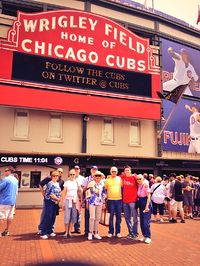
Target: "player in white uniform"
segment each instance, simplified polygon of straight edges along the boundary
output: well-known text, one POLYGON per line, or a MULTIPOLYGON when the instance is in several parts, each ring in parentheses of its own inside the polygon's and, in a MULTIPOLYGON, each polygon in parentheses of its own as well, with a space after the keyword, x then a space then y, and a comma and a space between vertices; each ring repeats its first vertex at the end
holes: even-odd
POLYGON ((188 59, 188 55, 187 51, 183 48, 180 50, 180 54, 174 52, 171 46, 168 49, 168 53, 171 55, 173 60, 174 60, 175 64, 173 76, 173 79, 164 83, 163 86, 163 90, 167 91, 171 91, 177 87, 181 85, 184 85, 189 83, 191 79, 194 79, 196 82, 199 78, 195 71, 194 67, 189 63, 188 59))
POLYGON ((190 143, 188 151, 188 153, 200 153, 200 112, 199 114, 198 109, 195 102, 192 106, 192 110, 188 105, 185 105, 185 108, 191 112, 192 112, 192 115, 190 117, 190 143))

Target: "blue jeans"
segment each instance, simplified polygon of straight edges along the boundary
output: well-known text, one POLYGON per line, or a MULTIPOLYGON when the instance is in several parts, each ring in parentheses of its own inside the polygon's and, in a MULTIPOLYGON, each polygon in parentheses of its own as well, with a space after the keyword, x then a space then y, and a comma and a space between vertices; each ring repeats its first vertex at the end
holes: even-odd
POLYGON ((134 202, 130 203, 123 203, 124 209, 124 215, 126 223, 128 228, 129 234, 133 234, 133 235, 137 236, 139 235, 138 230, 138 215, 136 207, 136 203, 134 202), (133 217, 133 225, 132 222, 131 217, 133 217))
POLYGON ((53 232, 53 228, 55 221, 56 217, 56 213, 57 205, 51 200, 44 200, 45 202, 45 210, 43 222, 41 227, 42 233, 41 233, 42 235, 51 234, 53 232))
POLYGON ((74 223, 74 228, 75 230, 79 230, 80 228, 81 223, 81 219, 82 207, 79 215, 79 213, 77 210, 77 219, 75 225, 74 223))
POLYGON ((42 230, 42 226, 44 221, 45 212, 46 210, 45 205, 45 201, 43 201, 43 207, 40 219, 40 224, 38 226, 38 230, 42 230))
POLYGON ((85 232, 86 234, 89 233, 89 210, 87 210, 86 205, 86 201, 85 203, 85 232))
POLYGON ((109 234, 112 234, 113 236, 114 232, 113 219, 115 212, 116 214, 116 219, 115 232, 116 236, 119 232, 120 234, 121 226, 121 212, 122 200, 108 200, 108 212, 110 213, 109 224, 109 234))
POLYGON ((140 209, 140 225, 142 233, 145 238, 151 238, 150 224, 151 220, 152 206, 150 201, 149 208, 149 212, 147 212, 143 213, 144 209, 145 210, 147 199, 147 197, 139 197, 139 201, 141 206, 140 209))

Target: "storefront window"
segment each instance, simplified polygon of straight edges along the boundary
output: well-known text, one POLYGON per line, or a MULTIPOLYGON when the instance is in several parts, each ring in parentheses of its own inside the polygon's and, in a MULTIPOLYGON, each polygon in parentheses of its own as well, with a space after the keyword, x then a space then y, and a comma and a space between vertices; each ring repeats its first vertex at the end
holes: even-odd
POLYGON ((139 122, 135 121, 131 121, 130 128, 130 144, 137 145, 141 144, 140 143, 139 132, 139 122))
POLYGON ((58 114, 50 114, 50 118, 49 133, 49 139, 52 140, 62 140, 62 115, 58 114))
POLYGON ((28 139, 28 129, 29 115, 28 111, 22 111, 20 110, 15 112, 15 119, 14 134, 14 138, 27 139, 28 139))
POLYGON ((41 172, 39 171, 34 171, 32 172, 31 173, 31 177, 30 188, 39 188, 39 183, 41 179, 41 172))
POLYGON ((111 119, 104 119, 103 127, 102 142, 105 143, 113 143, 113 120, 111 119))

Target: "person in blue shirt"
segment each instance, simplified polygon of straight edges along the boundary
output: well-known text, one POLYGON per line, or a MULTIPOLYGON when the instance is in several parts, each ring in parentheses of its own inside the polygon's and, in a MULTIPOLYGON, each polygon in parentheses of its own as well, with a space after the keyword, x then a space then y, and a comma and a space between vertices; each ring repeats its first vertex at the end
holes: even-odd
POLYGON ((1 195, 0 214, 0 237, 3 235, 9 235, 9 231, 10 227, 13 217, 14 210, 16 199, 17 192, 18 188, 18 180, 13 176, 14 168, 10 166, 6 168, 5 173, 5 177, 0 184, 1 195), (1 231, 3 224, 6 219, 7 221, 7 227, 4 231, 2 234, 1 231))
MULTIPOLYGON (((51 176, 49 176, 40 181, 39 186, 41 192, 44 198, 46 194, 44 188, 46 184, 47 187, 47 185, 51 180, 52 182, 52 180, 51 176)), ((42 235, 41 234, 42 225, 44 221, 44 216, 46 211, 45 200, 43 203, 43 207, 40 219, 40 224, 38 226, 38 235, 42 235)), ((60 187, 62 192, 60 193, 62 194, 64 188, 63 184, 64 186, 64 180, 62 178, 63 170, 62 168, 58 168, 57 170, 59 173, 59 177, 57 181, 60 187)), ((57 210, 58 214, 57 215, 59 214, 59 205, 57 205, 57 210)))
POLYGON ((53 171, 51 175, 51 179, 53 179, 47 184, 46 188, 46 192, 44 200, 45 204, 45 208, 44 219, 41 228, 41 237, 42 239, 46 239, 48 238, 47 234, 51 236, 51 237, 55 237, 56 235, 53 231, 55 221, 56 217, 56 213, 57 205, 59 204, 60 200, 61 189, 58 182, 57 183, 59 176, 59 172, 57 171, 53 171))

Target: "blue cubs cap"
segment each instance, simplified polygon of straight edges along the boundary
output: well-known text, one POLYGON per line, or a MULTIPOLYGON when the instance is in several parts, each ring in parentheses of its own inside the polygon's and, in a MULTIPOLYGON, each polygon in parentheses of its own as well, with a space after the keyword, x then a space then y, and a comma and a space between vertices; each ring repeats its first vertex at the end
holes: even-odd
POLYGON ((96 166, 92 166, 91 169, 95 169, 98 170, 98 167, 96 166))

